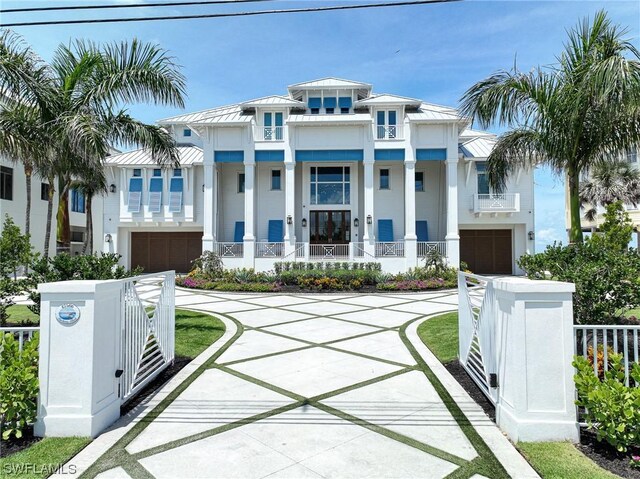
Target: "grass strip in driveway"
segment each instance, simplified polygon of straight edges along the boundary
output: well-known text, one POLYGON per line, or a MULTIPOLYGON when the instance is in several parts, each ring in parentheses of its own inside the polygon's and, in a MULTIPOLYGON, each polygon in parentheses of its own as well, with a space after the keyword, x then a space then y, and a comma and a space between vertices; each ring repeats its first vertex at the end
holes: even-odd
POLYGON ((209 314, 184 310, 180 309, 176 309, 175 314, 175 355, 178 357, 187 357, 192 359, 196 357, 223 335, 225 331, 225 327, 224 323, 214 316, 209 314))
POLYGON ((433 317, 425 321, 420 324, 417 331, 420 338, 427 347, 432 351, 439 361, 444 364, 457 359, 459 350, 458 341, 458 314, 455 312, 448 313, 433 317))

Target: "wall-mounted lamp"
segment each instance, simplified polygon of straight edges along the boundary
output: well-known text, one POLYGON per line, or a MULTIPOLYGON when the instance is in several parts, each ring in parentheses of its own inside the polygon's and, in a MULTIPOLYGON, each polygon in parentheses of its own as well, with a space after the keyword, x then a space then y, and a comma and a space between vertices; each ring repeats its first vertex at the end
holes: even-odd
POLYGON ((371 215, 367 215, 366 220, 367 224, 370 225, 372 224, 373 220, 372 221, 372 217, 371 215))
POLYGON ((116 191, 116 186, 115 184, 111 184, 109 187, 109 191, 112 193, 115 193, 116 191))
POLYGON ((535 235, 534 231, 529 231, 528 234, 528 239, 533 241, 535 239, 535 235))
POLYGON ((302 225, 303 229, 305 227, 307 227, 307 220, 308 219, 304 218, 302 220, 302 225))
POLYGON ((104 237, 104 241, 107 243, 111 243, 112 242, 112 238, 111 234, 106 233, 104 237))
POLYGON ((289 215, 286 217, 286 221, 288 225, 292 225, 293 223, 293 219, 291 215, 289 215))
POLYGON ((202 192, 206 191, 205 190, 205 186, 203 183, 202 188, 202 192))
POLYGON ((360 219, 356 218, 354 220, 354 227, 357 227, 355 228, 359 227, 359 220, 360 219))

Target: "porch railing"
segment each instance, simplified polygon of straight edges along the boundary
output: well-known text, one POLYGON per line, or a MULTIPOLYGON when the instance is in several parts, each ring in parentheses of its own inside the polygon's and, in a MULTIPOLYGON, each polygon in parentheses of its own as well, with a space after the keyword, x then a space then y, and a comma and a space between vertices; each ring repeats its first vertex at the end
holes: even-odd
POLYGON ((439 242, 417 242, 417 253, 419 258, 423 258, 427 256, 430 252, 436 251, 444 257, 446 257, 447 253, 447 245, 445 241, 439 242))
POLYGON ((19 351, 22 351, 25 342, 29 340, 33 337, 35 333, 39 332, 40 328, 36 326, 37 327, 6 327, 0 328, 0 336, 4 336, 6 334, 12 334, 18 342, 19 351))
POLYGON ((214 244, 214 249, 218 256, 222 257, 231 258, 236 257, 240 258, 243 257, 243 242, 218 242, 214 244))
POLYGON ((312 260, 349 260, 349 244, 309 244, 310 258, 312 260))
POLYGON ((284 246, 284 242, 255 242, 255 256, 258 258, 262 258, 283 257, 285 248, 284 246))
MULTIPOLYGON (((629 386, 631 363, 640 361, 640 326, 628 325, 609 325, 603 326, 581 325, 574 325, 574 336, 576 347, 576 355, 587 357, 593 362, 594 373, 600 375, 609 369, 609 360, 611 353, 622 354, 626 385, 629 386)), ((635 385, 640 387, 640 383, 635 385)))
POLYGON ((395 125, 387 125, 389 126, 381 125, 377 125, 377 132, 376 139, 395 139, 400 138, 399 133, 399 128, 395 125))
POLYGON ((376 242, 375 247, 375 257, 404 257, 405 252, 404 247, 404 242, 399 241, 397 242, 376 242))
POLYGON ((494 194, 477 194, 472 197, 473 205, 473 209, 475 213, 490 212, 520 212, 520 193, 496 193, 494 194))
POLYGON ((258 141, 284 141, 284 126, 257 126, 255 130, 256 131, 255 136, 258 141))
POLYGON ((295 255, 294 255, 296 259, 301 258, 305 259, 306 255, 306 243, 302 242, 296 242, 295 245, 295 255))

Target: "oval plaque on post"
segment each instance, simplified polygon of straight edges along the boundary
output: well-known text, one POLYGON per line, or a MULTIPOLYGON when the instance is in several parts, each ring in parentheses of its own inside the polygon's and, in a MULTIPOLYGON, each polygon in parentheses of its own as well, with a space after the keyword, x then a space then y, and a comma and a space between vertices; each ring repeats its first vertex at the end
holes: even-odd
POLYGON ((56 312, 56 318, 61 324, 66 325, 72 325, 76 323, 80 318, 80 311, 78 307, 74 304, 69 303, 61 305, 56 312))

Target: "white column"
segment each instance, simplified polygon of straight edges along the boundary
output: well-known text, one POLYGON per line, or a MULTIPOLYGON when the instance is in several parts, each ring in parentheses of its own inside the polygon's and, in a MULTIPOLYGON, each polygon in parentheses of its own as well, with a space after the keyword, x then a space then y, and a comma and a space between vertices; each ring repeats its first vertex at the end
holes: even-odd
POLYGON ((115 376, 121 365, 120 357, 121 341, 121 302, 120 293, 121 283, 116 281, 85 281, 49 282, 39 285, 38 290, 41 294, 39 365, 40 392, 35 435, 63 437, 74 436, 95 437, 120 417, 119 379, 115 376), (63 305, 79 314, 75 322, 61 321, 56 316, 63 305))
MULTIPOLYGON (((571 365, 574 352, 572 294, 575 290, 574 284, 554 281, 534 281, 523 278, 504 278, 494 281, 495 298, 494 315, 486 319, 495 320, 495 341, 497 364, 497 389, 496 420, 498 425, 514 442, 525 441, 579 441, 579 428, 576 420, 574 373, 571 365)), ((485 328, 486 333, 492 328, 485 328)))
MULTIPOLYGON (((202 249, 204 251, 214 251, 215 236, 214 234, 215 224, 215 204, 214 197, 216 196, 216 192, 214 188, 214 177, 216 173, 216 169, 214 163, 204 163, 204 195, 203 193, 204 209, 202 249)), ((195 181, 193 187, 197 188, 195 181)))
POLYGON ((457 150, 450 152, 448 147, 448 156, 446 162, 447 200, 447 233, 445 238, 447 245, 447 259, 450 266, 458 268, 460 264, 460 258, 459 245, 460 241, 458 223, 458 191, 457 184, 458 174, 457 169, 458 165, 457 150))
MULTIPOLYGON (((290 162, 285 161, 285 227, 284 244, 285 255, 289 255, 295 251, 295 242, 296 244, 295 229, 296 222, 295 213, 295 161, 288 161, 290 162), (288 218, 291 217, 291 224, 288 224, 288 218)), ((295 258, 289 257, 292 261, 295 258)))
POLYGON ((243 254, 245 267, 254 268, 255 250, 255 235, 254 231, 255 217, 255 160, 252 155, 248 156, 245 150, 244 166, 245 172, 245 185, 244 198, 245 202, 244 209, 245 233, 243 237, 244 246, 244 250, 243 254))
POLYGON ((368 156, 368 150, 365 150, 365 157, 363 162, 364 172, 364 218, 361 220, 364 221, 364 230, 363 235, 364 251, 370 255, 375 256, 375 237, 374 228, 376 220, 374 214, 374 166, 373 149, 368 156), (371 219, 371 224, 368 223, 371 219))
POLYGON ((415 192, 415 168, 416 162, 413 156, 413 150, 409 149, 410 152, 405 159, 404 165, 405 169, 405 234, 404 238, 405 242, 405 256, 407 267, 417 267, 417 239, 415 227, 416 217, 415 192))

